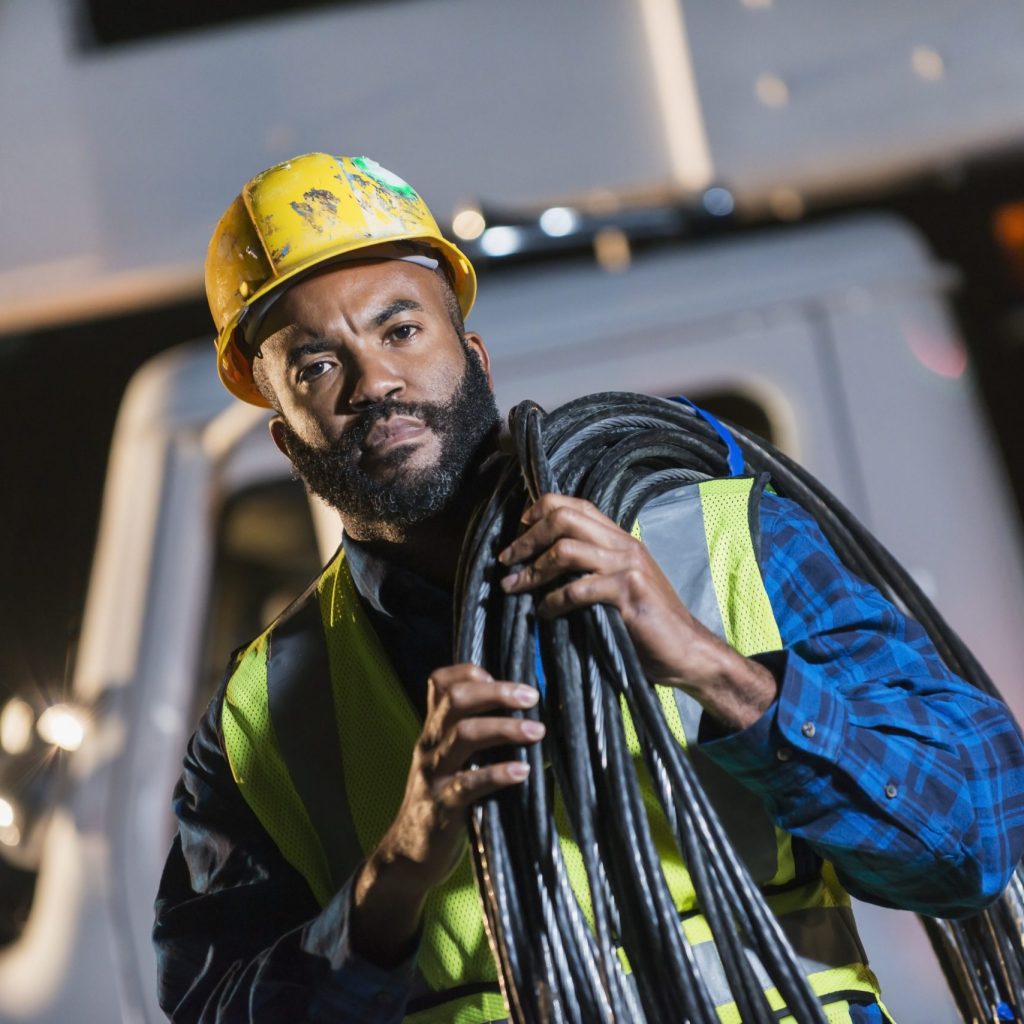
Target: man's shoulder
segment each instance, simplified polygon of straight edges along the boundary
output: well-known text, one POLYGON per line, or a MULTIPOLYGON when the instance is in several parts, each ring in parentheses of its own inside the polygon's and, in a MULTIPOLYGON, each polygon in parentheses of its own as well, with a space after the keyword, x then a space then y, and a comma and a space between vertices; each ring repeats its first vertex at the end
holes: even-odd
POLYGON ((319 611, 322 590, 331 583, 331 579, 337 573, 343 557, 339 550, 303 591, 296 597, 258 634, 235 649, 230 656, 228 678, 236 672, 241 663, 257 649, 267 646, 273 637, 286 633, 290 635, 315 629, 322 629, 322 621, 319 611))

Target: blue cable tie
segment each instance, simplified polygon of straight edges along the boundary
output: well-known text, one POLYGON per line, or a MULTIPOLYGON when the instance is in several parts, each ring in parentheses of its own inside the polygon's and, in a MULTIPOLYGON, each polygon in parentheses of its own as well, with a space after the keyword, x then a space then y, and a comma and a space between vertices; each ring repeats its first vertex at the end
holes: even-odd
POLYGON ((710 425, 719 436, 727 448, 729 473, 731 477, 745 476, 745 461, 741 450, 732 433, 713 415, 700 407, 684 396, 674 396, 674 400, 690 408, 710 425))
POLYGON ((546 697, 546 678, 542 661, 540 646, 539 626, 535 621, 534 630, 534 666, 538 689, 542 700, 546 697))
POLYGON ((996 1014, 997 1020, 1002 1021, 1012 1022, 1018 1019, 1012 1008, 1005 1002, 1000 1001, 996 1007, 996 1014))

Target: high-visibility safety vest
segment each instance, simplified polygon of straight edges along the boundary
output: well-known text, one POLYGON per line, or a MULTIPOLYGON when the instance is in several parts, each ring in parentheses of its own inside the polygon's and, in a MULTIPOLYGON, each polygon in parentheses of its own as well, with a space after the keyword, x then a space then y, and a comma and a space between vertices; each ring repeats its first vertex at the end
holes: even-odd
MULTIPOLYGON (((367 618, 341 550, 306 594, 240 654, 226 690, 221 719, 227 757, 241 793, 289 863, 303 875, 320 904, 324 906, 377 843, 397 815, 421 722, 367 618)), ((760 490, 749 477, 687 485, 648 504, 633 531, 647 545, 693 615, 744 655, 781 648, 781 639, 762 580, 751 523, 756 524, 760 490)), ((790 836, 775 827, 758 800, 690 742, 689 754, 728 832, 798 955, 831 1023, 850 1022, 849 1003, 871 1002, 879 991, 857 935, 847 897, 829 864, 795 852, 790 836)), ((445 884, 436 888, 426 902, 416 988, 407 1007, 406 1024, 483 1024, 507 1019, 468 854, 445 884)), ((692 883, 644 770, 637 737, 626 711, 624 718, 628 742, 641 778, 654 840, 687 937, 724 1024, 740 1021, 705 918, 697 911, 692 883)), ((656 687, 668 724, 680 745, 696 740, 702 708, 679 689, 656 687)), ((585 870, 563 812, 555 804, 569 876, 584 913, 592 914, 585 870)), ((784 1005, 766 975, 763 982, 773 1009, 784 1005)))

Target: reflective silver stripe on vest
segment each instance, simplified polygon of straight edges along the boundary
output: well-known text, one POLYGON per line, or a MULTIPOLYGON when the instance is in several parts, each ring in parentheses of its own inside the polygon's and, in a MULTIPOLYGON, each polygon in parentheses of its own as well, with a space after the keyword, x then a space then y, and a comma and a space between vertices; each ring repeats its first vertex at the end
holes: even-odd
MULTIPOLYGON (((792 912, 777 919, 783 931, 793 946, 806 976, 822 971, 859 963, 866 963, 866 958, 856 933, 852 912, 848 907, 816 907, 792 912)), ((734 996, 713 941, 706 941, 692 947, 696 961, 715 1007, 722 1007, 734 1001, 734 996)), ((747 949, 748 959, 762 988, 766 990, 773 988, 774 984, 755 955, 747 949)))
MULTIPOLYGON (((711 571, 700 494, 696 485, 689 485, 664 495, 644 507, 639 517, 642 539, 690 612, 711 631, 724 640, 725 632, 711 571)), ((775 827, 757 797, 704 755, 696 745, 702 709, 696 700, 676 688, 674 695, 693 764, 702 785, 716 809, 729 836, 755 881, 763 886, 772 880, 779 871, 775 827)))

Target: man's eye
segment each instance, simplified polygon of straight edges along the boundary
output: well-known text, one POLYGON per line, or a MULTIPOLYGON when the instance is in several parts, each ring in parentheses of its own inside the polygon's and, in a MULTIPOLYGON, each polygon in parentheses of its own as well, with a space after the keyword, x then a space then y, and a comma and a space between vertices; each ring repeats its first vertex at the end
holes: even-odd
POLYGON ((408 340, 412 338, 418 330, 417 326, 413 324, 399 324, 392 328, 388 333, 388 337, 393 340, 402 341, 408 340))
POLYGON ((301 382, 306 382, 323 375, 330 368, 331 364, 329 360, 317 360, 306 365, 298 372, 297 379, 301 382))

